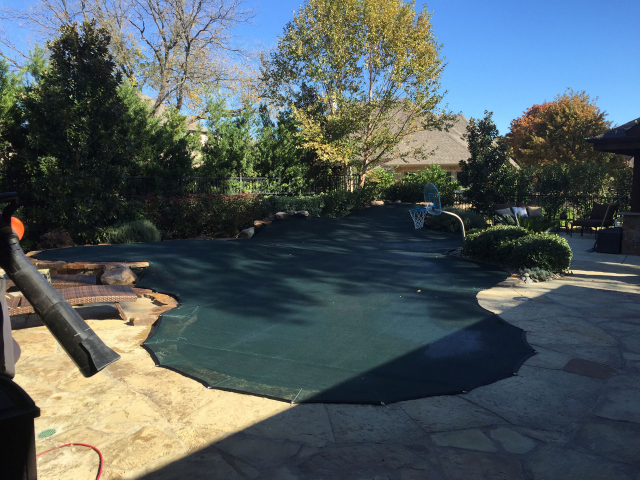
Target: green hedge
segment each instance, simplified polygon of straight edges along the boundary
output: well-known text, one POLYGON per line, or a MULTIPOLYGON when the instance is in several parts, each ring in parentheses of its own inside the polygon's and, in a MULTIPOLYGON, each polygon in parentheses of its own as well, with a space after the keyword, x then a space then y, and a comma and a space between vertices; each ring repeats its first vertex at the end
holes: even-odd
POLYGON ((192 238, 203 235, 214 237, 236 237, 242 229, 252 226, 255 219, 263 219, 266 215, 266 209, 262 197, 247 195, 236 195, 232 196, 218 195, 193 195, 184 198, 178 197, 168 198, 151 196, 144 199, 144 216, 157 226, 163 240, 192 238))
MULTIPOLYGON (((307 210, 311 216, 341 217, 370 204, 374 194, 374 188, 362 188, 352 192, 344 191, 306 197, 296 197, 276 196, 266 197, 247 195, 194 195, 182 198, 177 196, 171 198, 152 196, 145 198, 142 203, 143 215, 155 225, 160 232, 162 240, 195 238, 204 235, 216 238, 225 237, 235 237, 244 229, 253 226, 254 220, 262 219, 279 211, 298 210, 307 210)), ((109 241, 111 229, 106 229, 102 233, 101 241, 109 241)))
POLYGON ((532 268, 536 267, 553 272, 561 272, 567 270, 570 266, 572 256, 572 252, 565 238, 554 235, 534 233, 525 237, 519 238, 504 246, 510 250, 507 262, 507 266, 515 269, 532 268))
POLYGON ((569 268, 572 257, 572 252, 567 242, 564 238, 554 235, 538 233, 531 233, 520 227, 497 225, 481 232, 471 234, 467 236, 463 249, 464 254, 477 259, 486 261, 514 269, 538 268, 555 272, 562 272, 569 268))
POLYGON ((323 206, 321 216, 336 218, 345 216, 353 211, 365 208, 375 197, 376 189, 369 187, 363 187, 352 192, 346 191, 339 191, 321 195, 323 206))
POLYGON ((524 228, 513 226, 496 225, 480 232, 467 235, 464 243, 463 252, 465 255, 495 263, 500 263, 504 253, 500 247, 505 243, 526 236, 529 234, 524 228))
MULTIPOLYGON (((460 222, 455 217, 445 214, 438 215, 428 215, 425 224, 426 227, 437 231, 452 232, 460 232, 460 222)), ((442 209, 454 213, 462 219, 466 231, 473 229, 483 229, 487 227, 484 217, 470 210, 465 210, 452 207, 446 207, 442 209)))

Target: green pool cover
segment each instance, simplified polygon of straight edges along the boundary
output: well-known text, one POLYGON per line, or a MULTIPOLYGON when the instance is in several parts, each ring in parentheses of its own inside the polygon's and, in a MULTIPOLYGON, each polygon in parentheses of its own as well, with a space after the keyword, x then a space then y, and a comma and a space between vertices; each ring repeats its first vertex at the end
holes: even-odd
POLYGON ((243 392, 295 402, 361 403, 382 404, 428 396, 460 393, 513 375, 534 352, 525 339, 524 332, 478 306, 476 293, 505 278, 504 272, 443 254, 460 245, 460 236, 414 229, 407 204, 366 208, 341 219, 317 218, 292 218, 271 224, 250 240, 184 240, 139 244, 79 247, 48 251, 36 256, 41 259, 75 261, 149 261, 149 265, 136 285, 179 297, 180 307, 165 313, 145 345, 159 365, 181 372, 214 388, 243 392))

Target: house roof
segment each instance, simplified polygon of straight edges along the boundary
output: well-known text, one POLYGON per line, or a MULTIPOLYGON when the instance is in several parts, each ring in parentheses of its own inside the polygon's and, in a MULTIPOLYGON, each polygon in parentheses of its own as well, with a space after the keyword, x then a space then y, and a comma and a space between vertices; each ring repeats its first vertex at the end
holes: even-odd
POLYGON ((428 130, 418 132, 398 145, 396 151, 401 153, 413 149, 422 144, 425 153, 435 149, 434 154, 429 156, 425 159, 408 156, 404 158, 399 158, 396 155, 384 164, 388 166, 403 165, 431 165, 435 164, 444 165, 458 165, 461 160, 467 160, 469 156, 468 144, 462 137, 469 122, 462 114, 456 116, 454 124, 448 131, 428 130))

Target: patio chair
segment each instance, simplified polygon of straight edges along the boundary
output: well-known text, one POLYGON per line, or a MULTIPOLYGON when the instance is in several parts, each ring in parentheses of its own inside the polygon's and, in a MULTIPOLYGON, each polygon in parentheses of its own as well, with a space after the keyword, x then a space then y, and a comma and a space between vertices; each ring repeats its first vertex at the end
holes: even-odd
POLYGON ((579 219, 572 221, 569 230, 570 235, 572 235, 573 227, 581 227, 581 236, 583 236, 584 231, 584 227, 597 229, 599 227, 609 227, 614 225, 614 216, 617 211, 619 205, 609 204, 602 204, 594 203, 589 219, 579 219))
MULTIPOLYGON (((123 285, 86 285, 88 286, 66 288, 60 289, 59 292, 70 305, 81 305, 95 303, 114 303, 122 319, 127 320, 126 316, 119 304, 121 302, 136 302, 137 296, 132 287, 123 285)), ((10 316, 29 313, 33 313, 34 310, 30 303, 22 296, 5 295, 10 316)))

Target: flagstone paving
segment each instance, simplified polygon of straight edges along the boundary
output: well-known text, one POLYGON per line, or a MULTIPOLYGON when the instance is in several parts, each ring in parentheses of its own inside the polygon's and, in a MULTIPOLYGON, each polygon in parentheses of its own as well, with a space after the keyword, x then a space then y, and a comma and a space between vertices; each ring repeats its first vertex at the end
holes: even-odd
MULTIPOLYGON (((303 404, 294 406, 274 400, 211 389, 167 369, 156 368, 150 356, 139 346, 149 333, 150 326, 126 325, 115 316, 87 322, 123 358, 92 378, 84 379, 43 326, 13 332, 23 351, 15 380, 32 396, 43 412, 36 422, 36 433, 55 428, 54 436, 35 440, 38 453, 66 442, 90 443, 101 450, 105 459, 104 479, 240 479, 293 480, 297 479, 498 480, 640 480, 640 258, 591 253, 586 253, 594 239, 576 237, 569 239, 574 251, 573 274, 550 282, 487 289, 478 295, 479 304, 526 331, 527 338, 538 353, 525 363, 515 376, 461 395, 426 398, 384 406, 303 404)), ((97 471, 98 455, 83 447, 69 447, 49 453, 38 460, 40 479, 94 479, 97 471)))

